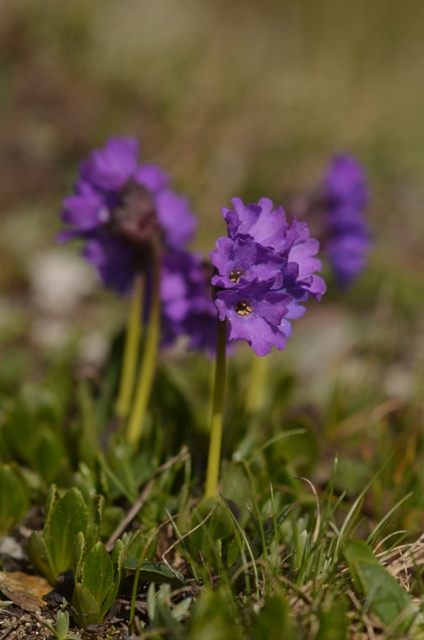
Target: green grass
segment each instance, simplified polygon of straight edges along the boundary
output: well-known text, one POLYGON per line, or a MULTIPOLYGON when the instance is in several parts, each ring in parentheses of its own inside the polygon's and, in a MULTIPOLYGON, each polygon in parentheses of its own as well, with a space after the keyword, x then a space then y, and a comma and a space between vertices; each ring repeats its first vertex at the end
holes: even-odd
MULTIPOLYGON (((99 492, 105 501, 101 538, 105 543, 141 493, 143 497, 129 529, 156 530, 162 542, 150 557, 159 563, 156 574, 141 565, 137 602, 145 601, 147 584, 163 584, 147 594, 147 615, 136 606, 129 625, 144 637, 216 637, 280 637, 281 630, 295 638, 372 637, 374 632, 386 637, 421 637, 420 603, 424 586, 421 577, 423 549, 419 516, 422 511, 421 473, 423 446, 417 423, 421 404, 419 393, 405 401, 386 397, 379 376, 386 371, 389 353, 372 340, 373 326, 330 367, 321 360, 320 372, 329 371, 325 391, 316 402, 293 364, 300 355, 301 335, 294 340, 286 359, 277 353, 262 370, 254 413, 249 413, 247 399, 252 391, 245 365, 253 354, 243 349, 229 362, 229 390, 224 432, 224 454, 220 485, 223 501, 202 501, 207 446, 205 410, 210 364, 200 356, 175 355, 167 360, 164 354, 140 450, 134 453, 119 434, 115 434, 102 454, 98 453, 101 434, 114 412, 110 402, 101 423, 95 418, 103 400, 98 383, 85 384, 84 393, 73 390, 65 373, 54 387, 48 379, 14 397, 3 395, 0 453, 1 461, 17 464, 32 504, 41 503, 52 480, 63 490, 76 485, 88 502, 99 492), (183 460, 154 473, 158 466, 177 452, 183 441, 189 445, 183 460), (181 574, 183 582, 169 587, 166 582, 160 562, 181 574)), ((115 356, 108 361, 101 377, 106 381, 118 364, 115 356)))

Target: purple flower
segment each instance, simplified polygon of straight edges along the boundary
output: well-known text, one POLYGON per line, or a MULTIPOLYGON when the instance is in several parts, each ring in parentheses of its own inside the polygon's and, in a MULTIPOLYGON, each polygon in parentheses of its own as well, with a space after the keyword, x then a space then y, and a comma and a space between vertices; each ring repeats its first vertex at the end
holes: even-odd
POLYGON ((227 319, 229 327, 229 340, 245 339, 257 355, 267 355, 273 345, 282 350, 291 331, 290 319, 299 318, 306 310, 297 303, 307 300, 310 295, 319 300, 326 289, 325 282, 314 273, 321 270, 321 261, 315 257, 319 249, 319 242, 309 237, 309 230, 307 224, 293 219, 289 225, 282 207, 273 208, 273 202, 263 197, 258 203, 245 206, 241 199, 235 197, 232 201, 234 210, 223 209, 222 213, 227 223, 229 238, 219 238, 216 244, 216 251, 209 253, 216 272, 211 281, 216 291, 216 305, 221 320, 227 319))
POLYGON ((75 194, 63 198, 63 205, 62 220, 68 225, 76 230, 85 231, 93 229, 100 226, 109 221, 110 217, 104 197, 99 193, 88 183, 78 182, 75 188, 75 194))
POLYGON ((327 171, 324 181, 325 223, 326 227, 324 249, 328 256, 337 281, 341 288, 346 288, 365 267, 371 240, 364 214, 364 210, 370 199, 364 169, 354 158, 348 155, 340 155, 334 157, 327 171))
POLYGON ((327 196, 330 201, 330 206, 349 205, 358 209, 363 209, 369 201, 369 192, 364 169, 354 157, 347 154, 341 154, 334 156, 327 170, 324 180, 324 185, 327 196))
POLYGON ((124 241, 107 234, 98 233, 91 235, 86 234, 86 243, 82 252, 86 260, 96 267, 102 281, 119 293, 125 296, 133 282, 135 273, 135 266, 137 263, 137 257, 136 253, 132 247, 128 247, 124 241))
POLYGON ((321 300, 322 296, 326 291, 326 285, 323 279, 315 274, 316 271, 320 272, 322 267, 320 259, 316 257, 320 248, 320 244, 318 240, 309 237, 309 229, 306 222, 297 222, 296 230, 298 235, 291 248, 289 254, 289 258, 290 262, 298 266, 298 272, 294 283, 287 281, 285 286, 291 295, 296 299, 301 299, 306 300, 309 294, 317 300, 321 300), (295 293, 297 287, 299 290, 298 294, 295 293))
POLYGON ((213 352, 216 347, 217 319, 217 311, 212 299, 210 281, 210 270, 199 255, 182 251, 165 254, 162 261, 161 286, 162 320, 163 343, 168 346, 180 335, 188 335, 190 348, 213 352))
MULTIPOLYGON (((324 281, 313 273, 321 270, 321 261, 315 257, 319 250, 319 242, 309 237, 309 228, 305 222, 299 222, 294 216, 290 224, 286 221, 286 216, 281 206, 273 210, 273 202, 267 198, 261 198, 258 203, 245 206, 240 197, 231 200, 235 210, 223 208, 222 213, 227 223, 229 239, 236 243, 232 249, 228 239, 219 239, 217 243, 217 251, 211 253, 211 260, 223 280, 221 286, 229 286, 228 279, 233 279, 238 270, 242 270, 245 279, 249 280, 256 276, 260 279, 268 279, 277 271, 279 265, 288 276, 287 268, 290 262, 295 262, 298 267, 296 278, 296 286, 302 289, 304 294, 308 294, 320 300, 326 289, 324 281), (250 261, 250 269, 246 270, 246 264, 250 259, 246 252, 253 252, 256 243, 255 259, 250 261), (244 241, 245 247, 240 246, 244 241)), ((277 277, 275 290, 281 286, 277 277)), ((218 284, 216 277, 212 284, 218 284)))
POLYGON ((233 198, 231 201, 234 207, 234 211, 224 208, 221 211, 227 223, 228 231, 228 236, 233 239, 239 236, 248 236, 261 245, 265 247, 270 247, 278 254, 284 254, 291 246, 296 236, 296 222, 294 219, 291 226, 287 223, 285 213, 282 207, 277 207, 274 211, 272 201, 267 198, 261 198, 257 204, 250 204, 246 206, 240 198, 233 198))
POLYGON ((103 149, 95 150, 91 152, 89 159, 82 162, 81 167, 81 176, 84 181, 101 191, 113 191, 122 189, 127 182, 135 176, 137 170, 139 150, 138 141, 132 137, 121 136, 108 139, 103 149))
POLYGON ((80 237, 86 243, 83 253, 86 259, 96 267, 103 283, 121 293, 129 292, 136 273, 145 267, 154 251, 181 250, 192 237, 195 226, 195 219, 186 198, 174 192, 169 186, 170 178, 158 165, 139 164, 139 145, 135 138, 122 136, 109 139, 102 149, 92 151, 89 157, 81 163, 79 175, 73 194, 64 198, 61 218, 69 227, 58 234, 59 243, 80 237))
POLYGON ((277 289, 282 287, 283 281, 283 268, 287 265, 287 260, 277 254, 271 249, 256 242, 249 236, 243 235, 234 239, 222 237, 216 242, 217 251, 210 252, 211 261, 218 273, 212 279, 212 285, 219 288, 232 287, 236 284, 245 284, 256 278, 260 280, 267 280, 274 278, 273 288, 277 289))
POLYGON ((288 303, 292 301, 292 297, 284 293, 272 290, 274 279, 259 282, 256 278, 251 282, 233 289, 218 291, 215 303, 219 313, 219 320, 227 319, 229 328, 229 340, 245 340, 258 356, 263 356, 269 353, 273 345, 280 350, 285 349, 287 336, 282 327, 281 323, 288 312, 288 303))

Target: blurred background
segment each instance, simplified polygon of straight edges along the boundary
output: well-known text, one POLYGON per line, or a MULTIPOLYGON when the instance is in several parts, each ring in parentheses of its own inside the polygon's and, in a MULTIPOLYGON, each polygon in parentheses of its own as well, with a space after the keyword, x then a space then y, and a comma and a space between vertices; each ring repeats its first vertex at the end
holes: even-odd
MULTIPOLYGON (((70 2, 22 0, 3 0, 0 6, 0 389, 12 390, 25 380, 39 380, 53 363, 66 359, 86 371, 97 370, 107 356, 110 340, 123 322, 126 306, 98 286, 93 272, 78 256, 78 246, 55 247, 61 198, 71 190, 79 161, 112 134, 137 135, 141 141, 143 161, 159 163, 172 173, 175 188, 188 194, 200 221, 195 247, 207 253, 225 229, 219 211, 235 194, 253 202, 265 194, 281 205, 318 184, 333 152, 350 151, 367 167, 373 195, 369 216, 375 242, 368 269, 348 294, 341 295, 330 282, 328 293, 320 304, 311 301, 307 315, 295 324, 294 335, 285 353, 273 356, 274 367, 286 368, 299 382, 296 393, 304 404, 311 402, 322 408, 329 440, 335 423, 344 427, 338 432, 353 435, 394 415, 420 391, 424 356, 424 254, 424 38, 424 4, 419 0, 401 4, 393 0, 280 0, 154 0, 74 0, 70 2)), ((373 458, 370 447, 360 459, 373 458)))

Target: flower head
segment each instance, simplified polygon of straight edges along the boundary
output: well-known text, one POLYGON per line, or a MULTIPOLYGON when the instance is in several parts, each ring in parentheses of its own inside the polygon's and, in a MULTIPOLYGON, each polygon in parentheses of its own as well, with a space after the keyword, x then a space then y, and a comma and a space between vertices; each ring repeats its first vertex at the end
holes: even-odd
POLYGON ((364 215, 364 210, 370 199, 369 192, 363 167, 352 157, 348 155, 340 155, 334 157, 327 171, 324 181, 324 197, 326 236, 324 248, 328 256, 337 281, 340 287, 345 288, 358 276, 365 266, 371 242, 369 230, 364 215))
POLYGON ((79 237, 87 242, 83 254, 97 269, 104 284, 122 293, 129 291, 136 273, 151 259, 151 251, 181 250, 191 238, 194 231, 195 221, 187 199, 173 191, 169 186, 170 178, 158 165, 139 164, 139 147, 136 138, 122 136, 109 139, 102 149, 92 151, 89 157, 81 163, 79 175, 73 194, 63 199, 62 220, 69 226, 57 236, 60 243, 79 237))
POLYGON ((283 208, 277 207, 274 211, 272 201, 263 197, 258 203, 245 206, 241 199, 235 197, 232 201, 234 209, 222 209, 227 225, 229 238, 219 238, 216 244, 216 251, 211 252, 211 260, 216 272, 211 281, 216 291, 215 303, 219 313, 219 319, 228 321, 230 340, 245 339, 258 356, 267 355, 274 344, 278 350, 284 349, 287 337, 292 333, 289 320, 300 317, 306 310, 297 303, 307 300, 310 295, 319 300, 326 289, 325 282, 314 273, 321 270, 321 263, 315 256, 319 249, 319 242, 309 237, 307 224, 294 219, 288 224, 283 208))
POLYGON ((340 154, 334 156, 327 170, 324 180, 324 185, 331 207, 343 205, 349 205, 359 209, 363 209, 369 201, 369 190, 364 169, 360 164, 353 156, 346 154, 340 154))

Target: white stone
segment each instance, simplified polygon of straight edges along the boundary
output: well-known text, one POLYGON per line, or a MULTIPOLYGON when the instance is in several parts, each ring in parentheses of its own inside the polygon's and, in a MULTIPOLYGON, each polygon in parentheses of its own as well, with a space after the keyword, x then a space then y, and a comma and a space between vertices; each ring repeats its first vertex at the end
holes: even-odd
POLYGON ((70 313, 83 298, 91 293, 96 283, 95 275, 92 268, 79 257, 68 253, 63 249, 57 249, 35 256, 30 262, 30 276, 34 302, 42 310, 53 314, 64 315, 70 313))

